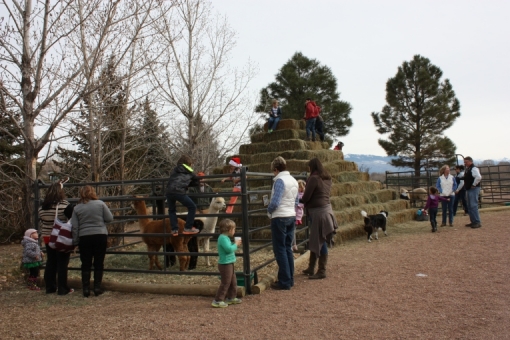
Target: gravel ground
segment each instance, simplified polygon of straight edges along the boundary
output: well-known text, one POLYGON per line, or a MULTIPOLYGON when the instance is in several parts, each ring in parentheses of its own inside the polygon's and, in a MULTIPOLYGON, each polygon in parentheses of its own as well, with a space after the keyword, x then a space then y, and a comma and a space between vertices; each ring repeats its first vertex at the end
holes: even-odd
POLYGON ((1 339, 311 339, 510 339, 510 262, 508 254, 510 237, 508 225, 510 214, 509 210, 482 214, 483 227, 479 229, 466 228, 467 217, 458 217, 453 228, 445 227, 432 234, 428 222, 414 222, 388 227, 390 236, 368 243, 361 237, 334 248, 330 254, 326 280, 310 281, 300 274, 296 274, 296 286, 290 291, 266 291, 259 295, 246 296, 241 304, 222 309, 210 308, 211 298, 108 292, 99 297, 82 298, 80 290, 63 298, 26 290, 5 268, 5 264, 21 253, 21 245, 0 246, 0 306, 1 339))

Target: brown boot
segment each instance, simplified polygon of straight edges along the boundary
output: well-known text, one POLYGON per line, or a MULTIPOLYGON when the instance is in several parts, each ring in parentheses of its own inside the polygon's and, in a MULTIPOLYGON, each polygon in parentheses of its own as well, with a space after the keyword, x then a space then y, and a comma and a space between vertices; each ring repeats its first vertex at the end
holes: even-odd
POLYGON ((328 256, 328 254, 324 254, 319 256, 319 267, 318 272, 314 275, 309 277, 309 279, 321 279, 326 278, 326 268, 328 256))
POLYGON ((316 254, 310 251, 309 263, 308 268, 302 271, 303 274, 310 275, 314 275, 315 269, 315 267, 317 260, 316 254))

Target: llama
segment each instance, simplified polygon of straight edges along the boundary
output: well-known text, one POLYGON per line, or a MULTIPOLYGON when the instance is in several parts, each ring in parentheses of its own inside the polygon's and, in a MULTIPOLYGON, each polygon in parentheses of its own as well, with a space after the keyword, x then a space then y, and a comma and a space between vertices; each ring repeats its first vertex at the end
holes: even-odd
MULTIPOLYGON (((205 214, 217 214, 220 210, 224 210, 226 208, 225 199, 222 197, 214 197, 211 202, 209 208, 204 211, 205 214)), ((198 217, 197 220, 203 221, 204 227, 201 233, 214 233, 218 219, 218 216, 212 217, 198 217)), ((203 243, 204 252, 209 252, 210 248, 210 240, 211 236, 206 236, 200 239, 199 244, 203 243)), ((206 264, 207 266, 211 266, 210 260, 208 256, 205 256, 206 264)))
MULTIPOLYGON (((162 220, 151 220, 148 218, 139 218, 140 229, 142 233, 168 233, 169 237, 146 236, 142 236, 142 240, 147 246, 147 250, 150 252, 159 252, 159 251, 164 243, 171 243, 176 252, 189 252, 187 244, 193 236, 170 236, 171 230, 169 218, 162 220)), ((133 201, 133 207, 136 211, 138 215, 147 215, 147 208, 145 202, 142 200, 133 201)), ((189 256, 179 255, 180 272, 187 270, 190 259, 189 256)), ((155 264, 160 271, 162 269, 157 255, 148 255, 150 261, 149 270, 153 269, 155 264)), ((178 218, 179 232, 184 231, 185 221, 178 218)))

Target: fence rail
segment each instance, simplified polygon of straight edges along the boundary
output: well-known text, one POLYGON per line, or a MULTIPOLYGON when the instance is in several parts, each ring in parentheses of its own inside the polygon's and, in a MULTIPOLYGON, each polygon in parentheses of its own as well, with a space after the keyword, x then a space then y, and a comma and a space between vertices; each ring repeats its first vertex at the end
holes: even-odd
MULTIPOLYGON (((118 241, 108 248, 106 254, 111 255, 126 255, 130 256, 153 255, 164 256, 166 262, 167 255, 204 256, 218 256, 218 253, 207 253, 195 252, 181 253, 167 250, 164 244, 162 252, 135 251, 126 251, 122 249, 143 242, 137 241, 130 242, 129 239, 142 237, 140 230, 126 232, 126 224, 144 218, 162 219, 169 217, 165 212, 165 199, 163 190, 166 186, 167 179, 152 179, 90 183, 64 183, 64 190, 71 195, 68 201, 74 203, 79 200, 72 195, 77 195, 77 188, 87 185, 91 185, 103 192, 111 192, 120 193, 120 195, 103 196, 99 198, 115 207, 111 209, 114 214, 114 221, 108 224, 109 232, 109 239, 118 241), (136 200, 151 201, 152 215, 135 215, 131 213, 132 208, 125 203, 136 200), (130 193, 139 194, 147 190, 151 191, 147 197, 135 197, 130 193), (116 232, 110 232, 113 225, 120 225, 116 232)), ((253 217, 266 216, 265 209, 258 201, 258 194, 270 194, 271 190, 248 190, 248 184, 250 180, 265 181, 271 186, 273 174, 265 173, 247 172, 247 168, 243 167, 240 174, 241 182, 241 192, 222 191, 211 194, 189 194, 190 197, 221 197, 240 196, 241 211, 237 213, 197 214, 196 217, 222 217, 237 218, 241 222, 237 226, 239 230, 234 236, 241 236, 243 240, 241 253, 235 255, 243 258, 243 271, 237 273, 243 275, 247 294, 251 294, 251 277, 255 278, 254 283, 258 282, 258 271, 275 261, 274 257, 254 267, 250 261, 250 255, 270 247, 273 242, 254 238, 253 233, 270 228, 270 224, 254 225, 254 221, 261 220, 253 217), (256 203, 252 203, 254 197, 257 197, 256 203)), ((166 264, 161 271, 157 271, 108 267, 103 270, 107 272, 122 272, 148 274, 189 275, 220 275, 217 271, 182 271, 168 270, 166 264)), ((39 225, 37 212, 44 189, 48 188, 49 184, 36 183, 34 191, 34 206, 36 214, 36 230, 39 225)), ((299 245, 307 245, 308 239, 308 227, 306 224, 298 230, 305 231, 305 238, 297 241, 299 245)), ((210 183, 217 179, 226 177, 222 175, 204 176, 210 183)), ((163 237, 168 238, 171 234, 162 233, 158 234, 143 234, 143 236, 163 237)), ((217 240, 218 234, 201 234, 199 236, 211 236, 213 240, 217 240)), ((81 270, 76 267, 70 267, 69 270, 81 270)), ((296 176, 296 178, 304 178, 304 176, 296 176)))

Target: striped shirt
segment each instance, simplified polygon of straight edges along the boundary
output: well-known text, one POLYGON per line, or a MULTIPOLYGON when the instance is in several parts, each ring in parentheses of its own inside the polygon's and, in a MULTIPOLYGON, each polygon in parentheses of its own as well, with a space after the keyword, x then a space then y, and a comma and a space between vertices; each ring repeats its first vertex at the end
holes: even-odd
MULTIPOLYGON (((38 209, 39 221, 39 228, 42 235, 50 235, 54 224, 55 215, 56 209, 56 205, 52 205, 51 209, 44 209, 43 211, 42 206, 38 209)), ((69 206, 69 202, 63 199, 58 205, 58 217, 61 221, 66 222, 68 221, 68 217, 64 213, 65 209, 69 206)))

